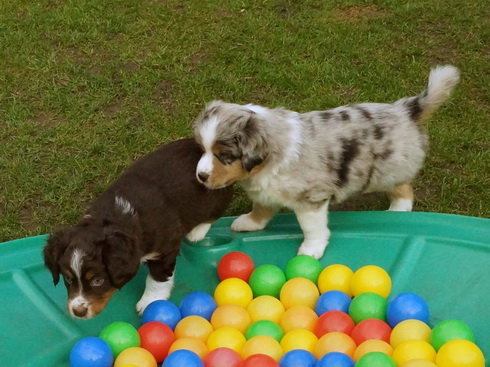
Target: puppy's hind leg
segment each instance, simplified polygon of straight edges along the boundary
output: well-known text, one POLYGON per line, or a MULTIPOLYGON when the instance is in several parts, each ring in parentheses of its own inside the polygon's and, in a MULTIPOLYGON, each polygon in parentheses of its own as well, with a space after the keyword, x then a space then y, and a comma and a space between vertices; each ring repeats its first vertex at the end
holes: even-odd
POLYGON ((329 201, 327 201, 318 208, 314 209, 310 207, 301 207, 295 210, 296 215, 299 223, 304 235, 304 240, 298 251, 298 255, 308 255, 318 259, 322 257, 326 247, 327 247, 330 235, 330 231, 328 228, 328 207, 329 201))
POLYGON ((243 214, 233 221, 231 228, 234 231, 256 231, 264 229, 267 224, 277 212, 279 208, 272 208, 263 206, 258 203, 254 203, 252 211, 247 214, 243 214))
POLYGON ((391 201, 390 208, 387 210, 392 211, 412 211, 414 196, 412 186, 407 183, 405 184, 399 185, 394 188, 387 193, 391 201))
POLYGON ((205 238, 205 237, 207 233, 211 227, 211 223, 207 222, 209 223, 202 223, 193 228, 187 235, 186 237, 189 241, 193 242, 197 242, 200 241, 205 238))

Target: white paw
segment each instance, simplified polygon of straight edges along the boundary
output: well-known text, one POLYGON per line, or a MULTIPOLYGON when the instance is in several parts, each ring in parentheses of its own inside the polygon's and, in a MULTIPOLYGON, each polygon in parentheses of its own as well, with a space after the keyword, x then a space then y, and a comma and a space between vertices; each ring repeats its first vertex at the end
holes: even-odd
POLYGON ((258 223, 255 221, 251 219, 249 214, 242 214, 244 215, 240 215, 237 219, 235 219, 231 225, 231 230, 240 232, 241 231, 256 231, 264 229, 267 223, 258 223))
POLYGON ((174 275, 170 276, 167 281, 159 282, 153 279, 149 273, 146 280, 146 287, 141 299, 137 302, 136 306, 136 310, 140 316, 141 316, 148 305, 154 301, 159 300, 167 300, 170 296, 174 283, 174 275))
POLYGON ((196 242, 200 241, 204 239, 212 224, 208 223, 203 223, 201 224, 200 224, 194 228, 187 234, 186 238, 191 242, 196 242))
POLYGON ((312 257, 316 259, 320 259, 323 255, 326 248, 328 244, 328 240, 327 242, 309 240, 311 241, 304 241, 301 245, 298 250, 298 255, 307 255, 312 257))
POLYGON ((141 316, 148 305, 153 302, 157 300, 162 300, 167 299, 156 295, 151 296, 147 296, 143 295, 141 299, 137 302, 136 306, 136 310, 139 315, 141 316))
POLYGON ((407 212, 412 211, 413 203, 413 201, 409 199, 398 199, 392 201, 388 211, 403 211, 407 212))

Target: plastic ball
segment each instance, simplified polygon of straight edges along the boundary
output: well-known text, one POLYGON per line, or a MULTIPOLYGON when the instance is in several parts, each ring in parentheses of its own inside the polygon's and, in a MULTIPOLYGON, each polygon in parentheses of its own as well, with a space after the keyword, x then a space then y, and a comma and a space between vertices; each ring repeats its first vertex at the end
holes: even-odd
POLYGON ((322 270, 322 266, 318 260, 310 256, 306 255, 297 255, 290 260, 287 264, 285 270, 286 279, 291 279, 297 277, 301 277, 306 278, 316 284, 319 276, 322 270))
POLYGON ((319 297, 315 305, 315 312, 319 315, 329 311, 341 311, 347 313, 349 312, 349 307, 352 300, 350 296, 341 291, 333 290, 324 293, 319 297))
POLYGON ((224 347, 232 349, 238 353, 240 353, 241 350, 246 341, 245 336, 236 329, 231 327, 223 327, 213 331, 208 338, 207 343, 208 350, 211 351, 218 348, 224 347))
POLYGON ((435 361, 436 357, 436 352, 434 348, 427 342, 420 340, 409 340, 403 342, 394 349, 392 356, 395 361, 397 365, 401 365, 406 362, 413 359, 423 359, 431 361, 435 361))
POLYGON ((375 293, 385 298, 390 294, 392 283, 390 276, 383 268, 375 265, 368 265, 360 268, 354 273, 351 279, 351 290, 353 295, 357 296, 363 293, 375 293))
POLYGON ((348 335, 340 332, 332 332, 322 336, 318 341, 314 349, 314 354, 317 358, 321 358, 323 356, 328 353, 335 352, 343 353, 347 355, 352 358, 354 354, 356 348, 356 344, 352 338, 348 335))
POLYGON ((206 344, 201 340, 196 338, 190 337, 183 337, 176 340, 171 346, 168 351, 169 355, 178 350, 188 350, 193 352, 197 355, 202 359, 208 354, 208 349, 206 344))
POLYGON ((358 323, 366 319, 370 319, 374 318, 386 321, 386 314, 388 302, 385 298, 375 293, 363 293, 358 296, 354 298, 350 304, 349 309, 349 314, 356 323, 358 323))
POLYGON ((210 322, 206 319, 202 317, 193 315, 192 316, 188 316, 179 321, 174 330, 176 338, 192 337, 200 340, 206 342, 213 329, 210 322))
POLYGON ((232 304, 226 304, 218 307, 213 314, 211 318, 211 324, 214 329, 216 329, 227 326, 235 328, 244 334, 251 323, 251 318, 249 314, 246 309, 238 305, 232 304))
POLYGON ((353 359, 356 361, 366 354, 373 352, 381 352, 390 356, 392 356, 393 352, 393 348, 391 345, 384 341, 376 339, 369 339, 360 344, 356 349, 354 353, 353 359))
POLYGON ((325 334, 332 332, 341 332, 350 335, 355 326, 355 324, 351 317, 345 313, 340 311, 328 311, 320 316, 317 321, 314 327, 314 332, 317 337, 321 337, 325 334))
POLYGON ((250 277, 249 282, 251 288, 253 292, 253 297, 258 297, 264 295, 268 295, 274 297, 279 298, 279 294, 282 287, 286 281, 286 277, 284 273, 278 266, 270 264, 265 264, 256 268, 252 273, 250 277))
POLYGON ((353 275, 353 271, 348 267, 344 265, 339 264, 335 264, 326 267, 320 274, 318 280, 318 288, 322 294, 326 292, 335 290, 340 291, 346 294, 350 297, 352 297, 352 293, 350 283, 353 275))
POLYGON ((395 367, 397 366, 394 360, 389 356, 381 352, 372 352, 365 355, 359 359, 355 365, 357 367, 395 367))
POLYGON ((280 367, 317 367, 317 360, 315 356, 310 352, 306 350, 300 349, 295 349, 288 352, 283 356, 279 362, 280 367))
POLYGON ((239 354, 235 351, 229 348, 223 348, 219 348, 215 349, 207 354, 207 355, 204 359, 204 367, 240 367, 242 360, 239 354))
POLYGON ((181 302, 179 307, 181 314, 182 318, 193 315, 200 316, 208 320, 210 320, 212 314, 217 307, 217 305, 213 297, 206 293, 202 292, 192 292, 184 297, 181 302))
POLYGON ((134 347, 123 350, 115 360, 114 367, 121 367, 129 365, 134 365, 140 367, 157 367, 157 363, 155 359, 151 353, 145 349, 138 347, 134 347))
POLYGON ((242 348, 241 355, 243 359, 245 359, 252 355, 257 354, 263 354, 267 355, 271 357, 277 361, 281 358, 283 354, 283 350, 281 346, 278 341, 271 337, 263 335, 259 335, 253 337, 246 341, 242 348))
POLYGON ((111 349, 115 358, 124 350, 128 348, 140 346, 140 337, 138 333, 137 329, 130 324, 125 322, 113 322, 102 329, 99 335, 100 338, 107 342, 111 349))
POLYGON ((395 348, 400 344, 405 341, 410 340, 421 340, 429 342, 431 331, 430 327, 425 323, 419 320, 410 319, 401 322, 396 325, 393 329, 390 336, 390 344, 395 348))
POLYGON ((255 268, 253 260, 246 254, 242 252, 238 251, 233 251, 223 256, 219 262, 217 268, 218 276, 221 281, 228 278, 238 278, 248 282, 251 274, 255 268))
POLYGON ((354 361, 351 357, 343 353, 337 352, 331 352, 324 355, 318 362, 317 367, 355 367, 354 361))
POLYGON ((112 366, 114 358, 110 347, 103 339, 96 337, 86 337, 77 342, 71 350, 69 358, 71 367, 108 367, 112 366))
POLYGON ((482 351, 473 343, 467 340, 462 339, 460 340, 453 340, 448 342, 441 347, 438 352, 435 361, 437 366, 452 367, 484 367, 485 363, 484 357, 482 351))
POLYGON ((181 319, 181 314, 179 308, 173 303, 169 301, 165 300, 157 300, 149 304, 144 311, 142 317, 142 324, 153 321, 158 321, 163 323, 169 326, 173 330, 177 324, 181 319))
POLYGON ((268 295, 264 295, 256 298, 251 301, 247 308, 247 310, 251 318, 251 321, 254 322, 261 320, 269 320, 278 323, 285 311, 284 305, 276 298, 268 295))
POLYGON ((193 352, 188 350, 182 349, 183 350, 178 350, 170 354, 165 360, 162 367, 183 367, 181 366, 190 367, 204 367, 204 364, 197 354, 193 352))
POLYGON ((313 352, 318 341, 318 339, 314 333, 310 331, 303 329, 295 329, 286 333, 282 339, 280 343, 282 348, 285 353, 295 349, 301 349, 306 350, 313 353, 313 352))
POLYGON ((422 359, 413 359, 409 361, 408 361, 400 366, 401 367, 437 367, 436 364, 430 361, 422 359))
POLYGON ((240 366, 241 367, 280 367, 277 361, 273 358, 267 355, 261 354, 254 354, 245 359, 240 366))
POLYGON ((294 306, 305 306, 314 309, 316 303, 319 297, 319 293, 318 289, 315 284, 311 281, 305 278, 294 278, 289 280, 285 283, 281 289, 280 294, 280 300, 283 304, 286 310, 294 306))
POLYGON ((401 293, 392 299, 389 303, 387 309, 387 320, 391 327, 395 327, 399 323, 405 320, 412 319, 420 320, 425 323, 428 323, 429 317, 429 310, 425 301, 419 296, 413 293, 401 293))
POLYGON ((253 298, 252 291, 250 287, 246 282, 241 279, 235 278, 228 278, 219 283, 214 292, 214 297, 218 306, 226 304, 235 304, 246 308, 253 298))
POLYGON ((317 323, 318 317, 316 313, 312 309, 305 306, 293 306, 285 311, 280 320, 279 324, 285 333, 295 329, 305 329, 309 331, 313 331, 317 323))
POLYGON ((245 336, 247 340, 255 336, 260 335, 266 335, 271 337, 280 342, 284 334, 282 328, 277 324, 271 321, 267 320, 259 320, 252 324, 245 332, 245 336))
POLYGON ((168 350, 176 338, 171 328, 167 325, 157 321, 153 321, 142 325, 138 330, 138 334, 140 335, 141 347, 149 351, 158 363, 162 362, 168 354, 168 350))
POLYGON ((377 319, 368 319, 362 321, 354 327, 352 331, 351 336, 357 345, 359 345, 365 341, 369 339, 376 339, 386 341, 384 342, 389 343, 390 341, 391 328, 387 323, 381 320, 377 319))
POLYGON ((458 339, 464 339, 475 343, 475 338, 474 334, 468 325, 463 322, 459 320, 449 319, 451 320, 445 320, 437 324, 433 329, 430 335, 430 342, 437 352, 446 342, 453 340, 458 339))

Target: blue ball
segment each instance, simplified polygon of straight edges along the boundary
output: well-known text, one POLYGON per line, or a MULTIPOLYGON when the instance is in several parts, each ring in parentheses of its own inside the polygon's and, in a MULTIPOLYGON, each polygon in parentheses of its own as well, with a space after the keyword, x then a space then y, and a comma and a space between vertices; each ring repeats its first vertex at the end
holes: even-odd
POLYGON ((183 367, 181 366, 190 367, 204 367, 204 363, 197 354, 193 352, 188 350, 183 349, 181 350, 177 350, 169 354, 164 361, 162 367, 183 367))
POLYGON ((158 300, 149 304, 144 311, 142 317, 142 323, 144 324, 153 321, 158 321, 163 323, 170 327, 173 330, 182 317, 179 309, 176 305, 169 301, 165 300, 158 300))
POLYGON ((348 295, 343 292, 337 290, 333 290, 324 293, 319 297, 316 303, 315 307, 315 311, 319 317, 324 313, 330 311, 341 311, 348 314, 351 301, 351 299, 348 295))
POLYGON ((114 359, 111 349, 105 341, 97 337, 86 337, 75 344, 70 353, 69 359, 71 367, 111 367, 114 359))
POLYGON ((429 310, 425 301, 419 296, 413 293, 401 293, 392 299, 389 303, 387 309, 387 320, 389 325, 393 328, 399 323, 408 319, 414 319, 419 320, 427 324, 429 320, 429 310))
POLYGON ((337 352, 332 352, 324 355, 318 362, 317 367, 354 367, 355 363, 353 359, 347 355, 343 353, 337 352))
POLYGON ((192 292, 183 298, 180 304, 180 310, 182 318, 193 315, 201 316, 209 321, 213 313, 217 307, 217 305, 213 297, 206 293, 202 292, 192 292))
POLYGON ((295 349, 288 352, 282 357, 279 363, 281 367, 316 367, 317 360, 315 356, 311 352, 304 350, 299 349, 295 349))

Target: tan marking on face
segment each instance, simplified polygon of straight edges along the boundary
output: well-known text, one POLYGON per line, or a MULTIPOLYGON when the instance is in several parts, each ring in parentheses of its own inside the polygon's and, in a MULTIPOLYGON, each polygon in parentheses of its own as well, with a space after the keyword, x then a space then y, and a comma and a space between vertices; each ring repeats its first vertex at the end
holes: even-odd
POLYGON ((96 274, 96 273, 92 271, 88 271, 85 275, 85 277, 87 280, 91 280, 96 274))
POLYGON ((115 288, 112 288, 106 292, 102 297, 92 298, 88 298, 89 301, 91 314, 93 315, 92 317, 97 315, 104 309, 116 290, 115 288))
POLYGON ((409 184, 403 184, 397 186, 388 193, 389 197, 391 200, 402 199, 406 199, 413 200, 414 198, 413 190, 411 185, 409 184))

